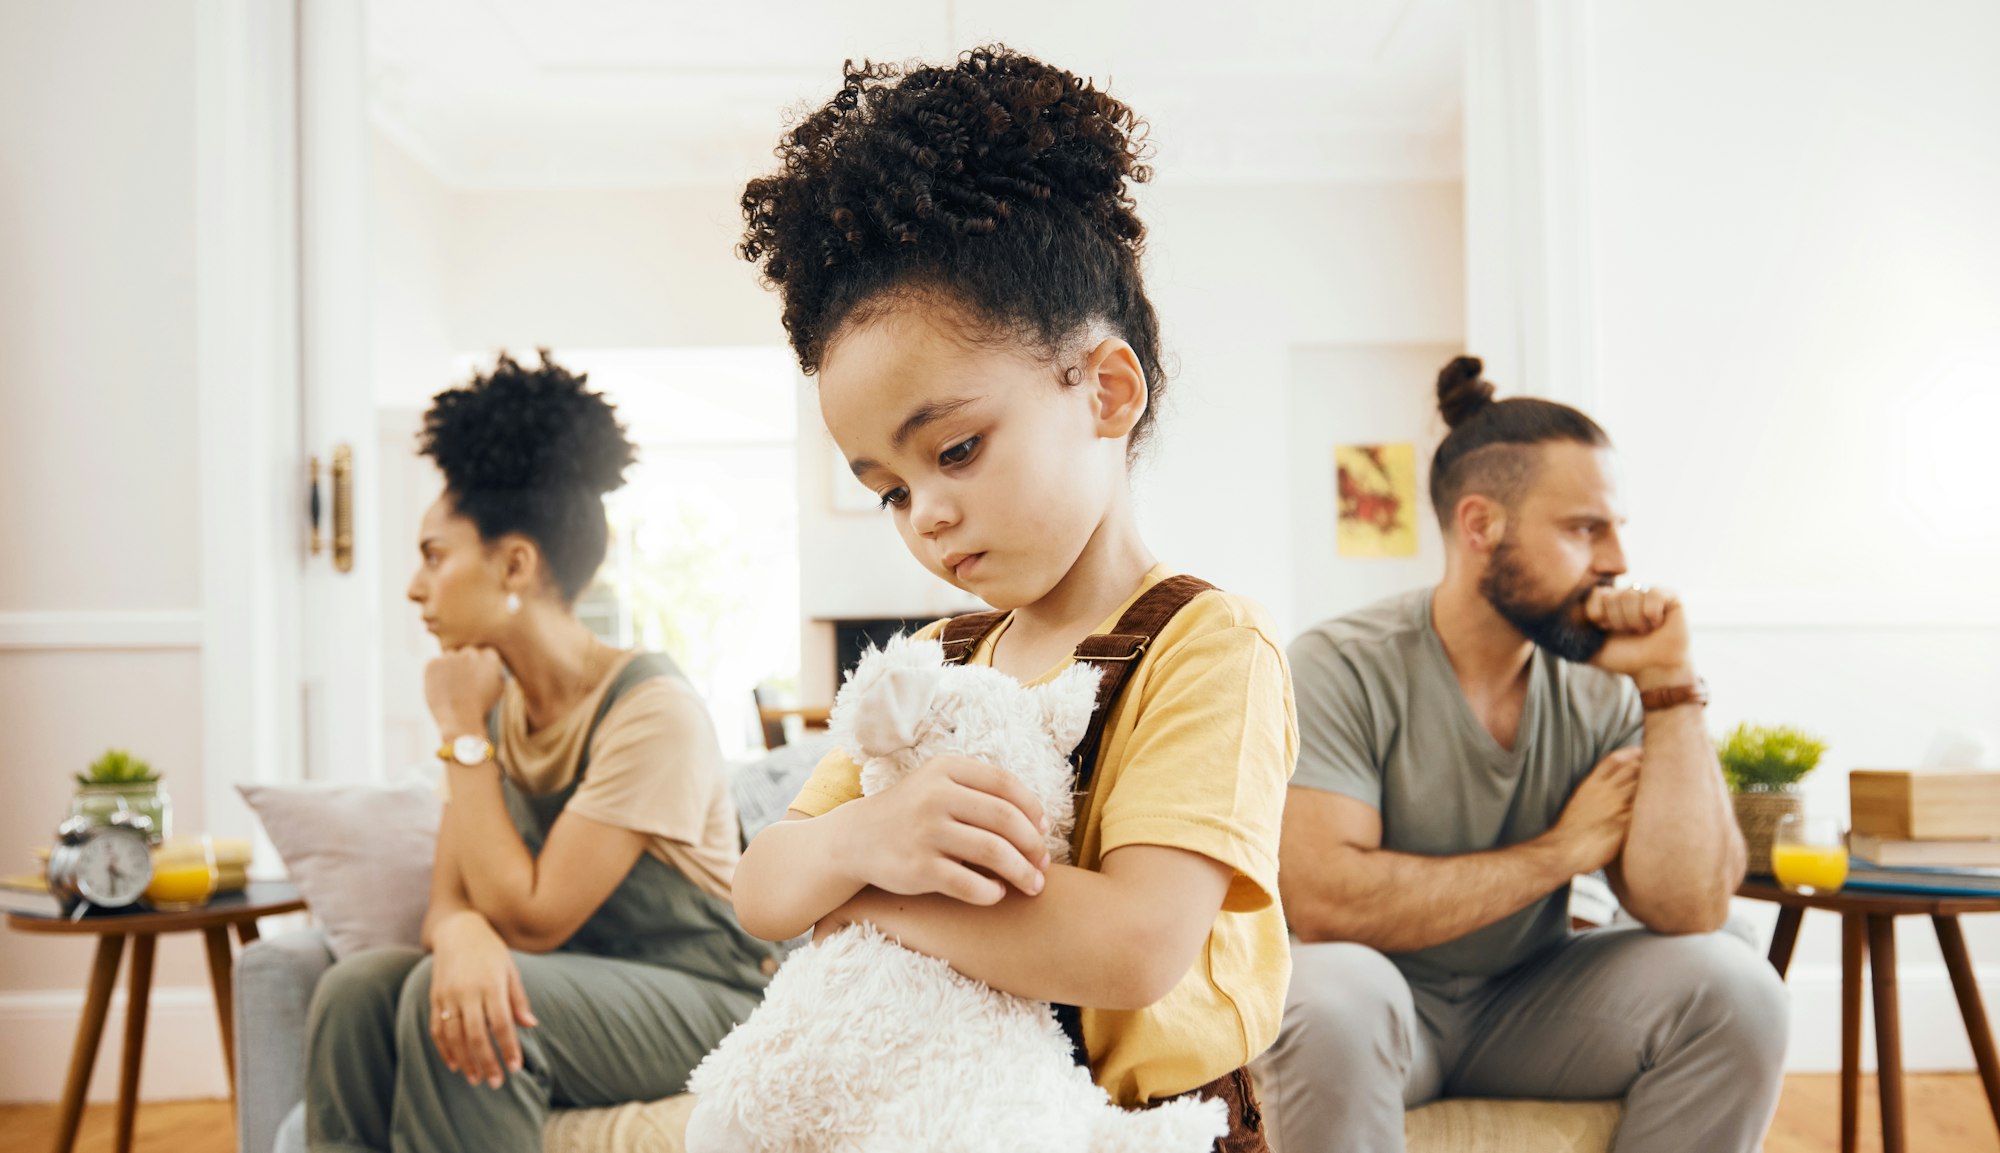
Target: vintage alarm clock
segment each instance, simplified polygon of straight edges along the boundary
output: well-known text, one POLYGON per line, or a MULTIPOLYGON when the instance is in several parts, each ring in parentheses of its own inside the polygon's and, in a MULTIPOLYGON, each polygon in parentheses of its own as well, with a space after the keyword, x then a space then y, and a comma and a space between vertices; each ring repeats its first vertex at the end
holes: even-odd
POLYGON ((79 916, 89 908, 120 909, 136 903, 149 885, 152 876, 151 819, 142 814, 122 810, 112 814, 106 823, 96 823, 86 817, 71 817, 60 826, 47 864, 47 886, 73 916, 79 916))

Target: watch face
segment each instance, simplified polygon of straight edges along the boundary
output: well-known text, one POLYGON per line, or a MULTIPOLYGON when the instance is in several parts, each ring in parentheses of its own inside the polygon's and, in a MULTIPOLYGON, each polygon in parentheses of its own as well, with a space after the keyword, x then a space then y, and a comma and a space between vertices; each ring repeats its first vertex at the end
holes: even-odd
POLYGON ((131 904, 144 892, 151 878, 151 856, 144 834, 107 828, 96 832, 77 848, 75 888, 85 899, 98 906, 117 907, 131 904))
POLYGON ((461 764, 470 766, 482 763, 486 758, 487 741, 480 737, 468 735, 456 738, 453 743, 453 751, 454 759, 461 764))

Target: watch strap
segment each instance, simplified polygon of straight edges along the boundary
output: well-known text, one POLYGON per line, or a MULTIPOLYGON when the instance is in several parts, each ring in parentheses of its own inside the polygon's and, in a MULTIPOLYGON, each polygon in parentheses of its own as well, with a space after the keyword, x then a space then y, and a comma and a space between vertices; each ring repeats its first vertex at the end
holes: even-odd
POLYGON ((1709 704, 1710 696, 1705 680, 1697 677, 1692 683, 1654 688, 1642 692, 1640 696, 1643 712, 1654 712, 1690 704, 1705 707, 1709 704))

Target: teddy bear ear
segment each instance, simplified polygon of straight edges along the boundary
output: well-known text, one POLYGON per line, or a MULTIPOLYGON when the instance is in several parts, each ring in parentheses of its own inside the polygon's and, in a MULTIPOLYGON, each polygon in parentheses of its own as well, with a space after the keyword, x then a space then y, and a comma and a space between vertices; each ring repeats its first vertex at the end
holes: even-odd
POLYGON ((907 667, 889 669, 873 682, 856 703, 853 717, 854 737, 862 754, 870 758, 886 757, 916 745, 921 723, 929 712, 938 686, 939 670, 907 667))
POLYGON ((1051 734, 1059 751, 1067 756, 1083 737, 1095 709, 1097 689, 1101 673, 1093 666, 1078 662, 1050 681, 1032 689, 1044 728, 1051 734))

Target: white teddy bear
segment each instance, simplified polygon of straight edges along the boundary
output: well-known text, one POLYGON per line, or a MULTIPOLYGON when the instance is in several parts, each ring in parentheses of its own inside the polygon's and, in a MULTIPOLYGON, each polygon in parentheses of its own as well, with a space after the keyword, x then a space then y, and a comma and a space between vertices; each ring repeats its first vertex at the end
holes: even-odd
MULTIPOLYGON (((1147 1111, 1121 1111, 1076 1061, 1051 1005, 996 991, 861 924, 845 928, 794 953, 770 983, 764 1003, 694 1070, 688 1087, 698 1098, 685 1138, 690 1153, 1205 1153, 1228 1131, 1223 1104, 1180 1099, 1147 1111)), ((899 637, 864 657, 836 698, 829 725, 837 744, 859 760, 864 796, 886 789, 928 759, 945 755, 970 757, 1012 771, 1036 794, 1051 822, 1046 844, 1054 862, 1067 862, 1073 820, 1071 753, 1090 722, 1098 672, 1082 663, 1032 689, 989 667, 944 664, 939 642, 899 637)))

